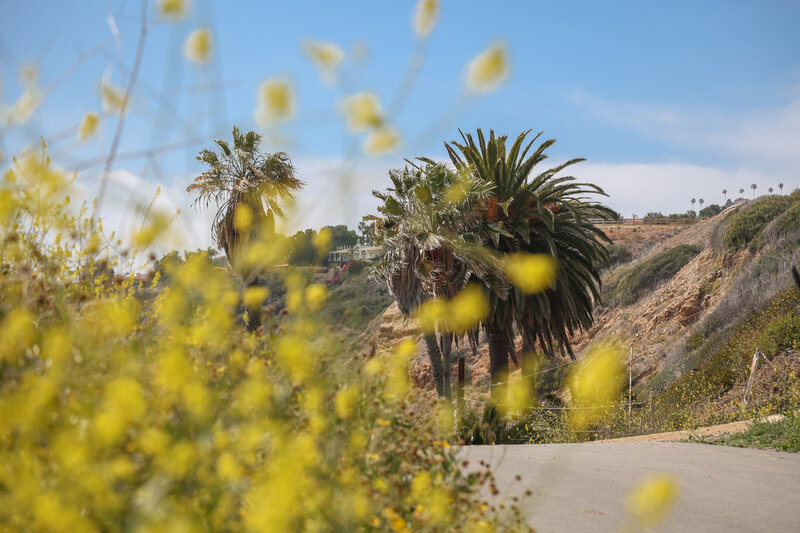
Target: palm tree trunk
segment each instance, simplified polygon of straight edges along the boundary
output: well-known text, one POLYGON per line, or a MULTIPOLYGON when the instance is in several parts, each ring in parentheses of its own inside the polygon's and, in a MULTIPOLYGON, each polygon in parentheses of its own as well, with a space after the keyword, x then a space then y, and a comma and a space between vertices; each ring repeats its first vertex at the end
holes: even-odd
POLYGON ((452 397, 451 388, 451 366, 452 368, 451 354, 453 339, 452 333, 446 333, 441 335, 442 347, 443 373, 443 392, 445 397, 450 401, 452 397))
POLYGON ((506 334, 500 326, 495 322, 490 322, 486 325, 489 349, 491 384, 491 398, 494 404, 500 407, 504 406, 507 400, 508 362, 508 343, 506 334))
POLYGON ((436 333, 434 333, 424 335, 424 339, 427 346, 427 350, 432 369, 433 378, 437 393, 440 398, 443 394, 443 373, 441 353, 436 337, 436 333))
POLYGON ((536 369, 536 356, 532 345, 528 342, 525 334, 523 334, 521 362, 521 367, 522 379, 526 381, 529 388, 530 397, 533 402, 536 398, 535 377, 536 369))

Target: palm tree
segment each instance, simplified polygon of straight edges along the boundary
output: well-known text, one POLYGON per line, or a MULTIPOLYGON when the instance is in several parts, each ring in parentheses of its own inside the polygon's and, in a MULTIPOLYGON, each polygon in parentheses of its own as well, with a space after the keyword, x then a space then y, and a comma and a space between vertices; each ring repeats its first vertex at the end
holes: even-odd
POLYGON ((768 193, 771 195, 773 192, 773 188, 771 187, 768 188, 768 193))
MULTIPOLYGON (((305 184, 296 177, 294 168, 287 153, 263 154, 259 152, 261 136, 252 131, 242 134, 236 125, 232 129, 233 143, 232 148, 227 141, 214 139, 221 151, 202 150, 197 159, 209 167, 187 187, 187 192, 198 194, 194 204, 206 208, 213 202, 217 208, 212 227, 212 235, 215 245, 223 249, 233 270, 241 277, 247 287, 257 285, 261 268, 246 257, 248 249, 254 244, 269 238, 274 233, 275 217, 285 216, 279 202, 291 200, 293 191, 300 189, 305 184)), ((261 316, 254 316, 247 324, 252 330, 258 327, 261 316)))
POLYGON ((700 210, 701 212, 703 207, 704 201, 701 197, 698 201, 700 205, 700 210))
POLYGON ((743 196, 744 192, 745 192, 744 188, 740 188, 739 193, 740 193, 740 197, 743 196))
MULTIPOLYGON (((385 192, 373 191, 373 195, 383 202, 378 208, 381 217, 369 216, 364 219, 375 222, 376 239, 387 251, 373 273, 386 283, 403 314, 410 315, 424 302, 435 297, 446 299, 454 297, 465 285, 470 274, 478 274, 487 279, 491 275, 485 271, 485 265, 496 271, 500 266, 478 246, 474 231, 479 223, 475 206, 489 197, 490 188, 473 180, 464 180, 445 166, 420 157, 419 164, 409 161, 407 167, 388 172, 393 186, 385 192), (459 198, 448 198, 448 193, 456 186, 463 195, 459 198)), ((450 398, 450 354, 453 341, 453 331, 441 331, 441 343, 433 330, 424 335, 435 386, 439 396, 450 398)))
POLYGON ((727 189, 723 189, 722 192, 724 196, 724 201, 723 205, 727 204, 727 189))
POLYGON ((696 200, 697 199, 693 198, 691 200, 692 207, 692 211, 694 211, 694 206, 696 202, 696 200))
POLYGON ((750 187, 753 191, 753 198, 755 198, 755 193, 757 186, 755 183, 753 185, 752 183, 750 187))
MULTIPOLYGON (((574 357, 569 338, 575 331, 588 328, 593 322, 593 305, 599 298, 600 272, 609 259, 604 243, 612 242, 589 218, 614 219, 614 212, 606 206, 589 200, 589 194, 606 194, 596 185, 576 182, 572 176, 556 176, 559 172, 584 159, 573 159, 533 176, 533 168, 547 157, 544 151, 555 143, 554 139, 546 140, 530 152, 540 133, 525 144, 529 131, 520 134, 507 150, 505 135, 496 137, 492 130, 487 141, 482 131, 477 129, 477 143, 473 135, 461 133, 462 143, 454 141, 444 144, 458 173, 471 175, 480 182, 492 185, 492 197, 487 201, 479 202, 478 209, 489 236, 484 243, 501 255, 519 251, 552 255, 559 265, 554 287, 536 294, 524 294, 520 288, 513 286, 506 297, 490 287, 490 311, 482 324, 488 336, 493 402, 504 404, 507 394, 508 358, 514 359, 514 324, 522 333, 524 355, 537 346, 548 355, 553 355, 555 346, 574 357)), ((532 357, 523 357, 523 375, 532 375, 532 357)))
POLYGON ((780 190, 780 191, 782 195, 782 190, 784 185, 782 184, 784 183, 779 183, 778 186, 780 190))

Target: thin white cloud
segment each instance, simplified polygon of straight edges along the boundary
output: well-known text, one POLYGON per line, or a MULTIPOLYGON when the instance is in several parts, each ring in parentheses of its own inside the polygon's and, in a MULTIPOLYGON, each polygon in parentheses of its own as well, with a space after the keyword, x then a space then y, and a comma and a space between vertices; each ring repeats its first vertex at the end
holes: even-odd
POLYGON ((800 97, 793 99, 782 105, 770 108, 740 110, 733 113, 714 109, 691 109, 675 104, 658 105, 607 100, 582 91, 574 91, 569 94, 570 100, 599 119, 628 128, 645 136, 662 140, 677 148, 705 151, 739 166, 762 169, 767 172, 788 174, 796 172, 800 160, 800 97))

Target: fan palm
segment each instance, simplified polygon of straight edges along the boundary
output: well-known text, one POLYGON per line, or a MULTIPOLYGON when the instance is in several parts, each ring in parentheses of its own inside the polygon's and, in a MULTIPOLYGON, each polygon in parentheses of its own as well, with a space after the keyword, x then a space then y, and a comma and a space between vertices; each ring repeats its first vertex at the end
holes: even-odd
MULTIPOLYGON (((256 286, 261 269, 246 259, 248 248, 254 244, 269 238, 274 232, 276 217, 284 217, 280 203, 292 199, 292 193, 305 185, 295 175, 295 170, 288 155, 284 152, 269 154, 260 154, 261 136, 252 131, 243 134, 235 125, 232 130, 233 146, 224 140, 214 139, 220 152, 204 149, 196 158, 209 167, 187 187, 187 192, 198 194, 194 204, 207 208, 213 203, 217 208, 212 226, 212 237, 215 244, 223 249, 233 270, 242 277, 246 286, 256 286)), ((260 317, 256 317, 248 323, 255 328, 260 317)))
MULTIPOLYGON (((462 179, 445 166, 420 157, 419 164, 409 161, 405 168, 388 172, 393 186, 385 192, 373 191, 373 195, 383 202, 378 208, 381 217, 369 216, 364 219, 375 221, 377 240, 387 251, 375 269, 376 276, 386 282, 402 313, 410 315, 424 302, 432 298, 451 299, 465 286, 469 275, 477 273, 491 282, 492 276, 486 269, 499 270, 495 260, 479 246, 474 231, 479 220, 475 208, 476 203, 489 197, 489 187, 468 179, 462 179)), ((450 354, 453 338, 453 332, 441 331, 441 344, 437 342, 435 330, 424 335, 436 390, 440 396, 450 397, 450 354)))
POLYGON ((722 192, 724 196, 724 201, 723 205, 725 205, 727 202, 727 189, 723 189, 722 192))
POLYGON ((575 331, 588 328, 593 322, 593 304, 599 300, 600 272, 609 259, 605 244, 611 240, 589 218, 614 219, 614 213, 610 208, 590 200, 591 195, 605 195, 602 189, 592 184, 578 182, 572 176, 556 176, 559 172, 584 159, 571 159, 536 175, 532 174, 534 167, 547 157, 546 150, 555 143, 554 139, 547 140, 531 151, 541 132, 525 143, 530 130, 520 134, 507 150, 505 135, 496 137, 492 130, 487 140, 479 128, 476 141, 472 135, 461 132, 462 142, 453 141, 445 145, 456 170, 492 187, 492 197, 478 204, 479 213, 488 232, 485 244, 502 255, 520 251, 537 254, 549 254, 557 260, 559 265, 555 283, 549 290, 535 294, 525 294, 519 287, 512 287, 507 296, 490 289, 490 312, 483 324, 488 337, 493 400, 500 404, 505 403, 508 359, 514 359, 514 323, 523 335, 523 375, 531 375, 533 363, 529 351, 537 345, 545 354, 552 355, 556 347, 565 355, 565 351, 574 358, 569 338, 575 331))

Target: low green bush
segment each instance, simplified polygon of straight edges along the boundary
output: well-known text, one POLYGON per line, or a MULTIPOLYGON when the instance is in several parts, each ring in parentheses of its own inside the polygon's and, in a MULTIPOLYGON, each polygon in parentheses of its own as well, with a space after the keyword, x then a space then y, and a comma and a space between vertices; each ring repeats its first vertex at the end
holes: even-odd
POLYGON ((793 205, 777 218, 775 225, 775 231, 778 236, 785 236, 799 229, 800 229, 800 202, 795 202, 793 205))
POLYGON ((795 201, 792 196, 772 196, 758 200, 743 207, 731 214, 722 236, 725 248, 729 251, 736 251, 751 243, 769 223, 787 210, 795 201))
POLYGON ((604 304, 610 306, 629 305, 633 303, 647 292, 653 290, 660 284, 670 279, 682 268, 698 255, 702 249, 700 246, 688 245, 680 245, 659 253, 622 273, 608 284, 601 298, 604 304))

